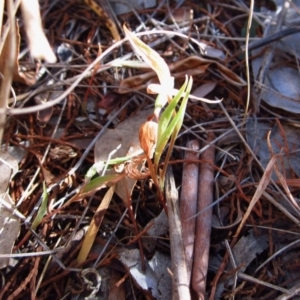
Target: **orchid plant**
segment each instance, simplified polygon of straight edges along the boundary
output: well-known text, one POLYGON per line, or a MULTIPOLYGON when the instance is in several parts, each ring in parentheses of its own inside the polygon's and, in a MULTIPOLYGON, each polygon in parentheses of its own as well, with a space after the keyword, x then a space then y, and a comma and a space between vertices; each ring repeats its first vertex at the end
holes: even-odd
MULTIPOLYGON (((159 80, 159 84, 150 84, 147 88, 147 92, 153 94, 157 94, 153 114, 140 126, 139 135, 140 145, 144 152, 148 163, 149 172, 156 185, 162 193, 164 186, 164 180, 167 166, 177 137, 183 122, 187 103, 189 98, 202 101, 209 103, 217 103, 222 100, 210 100, 191 95, 192 84, 193 82, 192 77, 186 76, 186 80, 180 90, 174 89, 174 77, 172 77, 168 66, 164 59, 154 50, 147 45, 142 41, 124 25, 123 27, 125 34, 137 56, 141 58, 144 62, 156 72, 159 80), (169 141, 169 146, 164 162, 163 167, 160 171, 159 166, 161 157, 169 141)), ((107 176, 102 176, 93 180, 84 187, 84 193, 88 192, 99 184, 103 185, 108 180, 107 176)), ((126 157, 120 157, 106 162, 106 164, 114 164, 123 163, 132 158, 126 157)), ((92 167, 87 174, 86 178, 90 179, 96 172, 96 168, 92 167)), ((113 180, 121 177, 116 175, 113 180)))

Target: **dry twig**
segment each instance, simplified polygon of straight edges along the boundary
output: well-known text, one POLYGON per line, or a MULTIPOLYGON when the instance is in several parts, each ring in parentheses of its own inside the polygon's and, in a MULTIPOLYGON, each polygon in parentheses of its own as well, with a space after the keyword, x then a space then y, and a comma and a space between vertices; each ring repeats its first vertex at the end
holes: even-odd
POLYGON ((190 148, 192 151, 186 151, 184 156, 185 162, 183 166, 182 181, 181 193, 180 202, 180 215, 182 227, 182 234, 184 246, 186 263, 188 276, 188 282, 190 282, 191 274, 192 270, 194 251, 195 231, 195 227, 196 219, 192 216, 195 216, 197 212, 198 185, 199 169, 199 164, 192 161, 198 160, 198 153, 194 151, 199 151, 199 142, 196 140, 192 140, 187 143, 187 148, 190 148))
POLYGON ((168 209, 169 229, 170 233, 170 243, 171 251, 173 284, 172 288, 173 300, 190 300, 190 293, 186 262, 185 257, 184 246, 182 236, 182 232, 180 220, 178 194, 175 184, 174 178, 171 167, 168 167, 166 175, 165 190, 166 198, 168 209))
MULTIPOLYGON (((196 227, 196 233, 194 255, 194 259, 192 279, 192 285, 198 296, 198 299, 205 299, 206 285, 206 276, 208 268, 210 241, 212 214, 212 208, 208 209, 206 208, 211 205, 213 201, 213 191, 214 173, 213 168, 215 157, 215 147, 212 145, 202 153, 201 157, 204 161, 201 165, 200 169, 198 199, 198 211, 202 213, 197 216, 196 227)), ((210 144, 214 138, 214 133, 208 132, 207 143, 210 144)))

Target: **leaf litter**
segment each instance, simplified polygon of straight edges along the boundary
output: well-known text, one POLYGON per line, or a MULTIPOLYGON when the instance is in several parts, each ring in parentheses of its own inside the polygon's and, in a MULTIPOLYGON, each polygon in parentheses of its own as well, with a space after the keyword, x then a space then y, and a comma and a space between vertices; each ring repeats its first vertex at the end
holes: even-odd
MULTIPOLYGON (((19 170, 12 179, 7 174, 2 198, 11 208, 8 213, 13 223, 5 253, 12 253, 9 267, 7 257, 2 257, 5 280, 0 292, 0 298, 69 298, 79 293, 81 298, 103 294, 108 297, 119 291, 119 298, 141 298, 172 299, 172 278, 179 276, 174 263, 177 253, 172 252, 175 225, 168 228, 166 222, 175 215, 175 222, 180 219, 182 228, 192 219, 180 202, 180 217, 162 202, 164 196, 151 171, 151 158, 145 159, 144 148, 150 158, 155 146, 155 136, 146 122, 152 121, 155 102, 157 123, 168 108, 171 97, 185 83, 186 75, 193 77, 192 95, 199 98, 222 99, 222 104, 206 104, 188 99, 179 138, 165 144, 167 153, 162 152, 157 162, 158 182, 164 175, 164 164, 173 166, 175 183, 183 200, 188 194, 196 195, 193 206, 203 193, 197 189, 203 183, 205 171, 198 172, 198 167, 209 165, 214 175, 207 186, 212 185, 214 205, 211 212, 206 208, 201 212, 198 205, 195 222, 212 212, 214 221, 209 218, 202 233, 189 232, 189 250, 186 254, 193 263, 203 260, 204 288, 200 289, 192 272, 190 289, 211 299, 250 297, 264 299, 292 296, 298 293, 295 267, 299 257, 298 247, 299 223, 298 112, 298 48, 296 34, 269 43, 268 36, 297 25, 299 18, 295 2, 286 10, 282 1, 267 7, 259 5, 254 15, 257 24, 255 42, 267 42, 251 53, 257 57, 250 58, 253 82, 249 116, 244 123, 246 77, 243 56, 241 52, 243 27, 247 22, 248 11, 244 2, 204 3, 201 7, 187 1, 177 4, 187 11, 193 10, 193 17, 184 20, 171 17, 176 12, 175 5, 155 7, 147 11, 147 18, 134 18, 145 13, 132 10, 125 16, 118 15, 120 23, 126 22, 129 34, 150 57, 157 53, 155 64, 148 61, 148 68, 137 61, 130 44, 123 40, 113 43, 125 34, 112 25, 111 11, 104 13, 106 20, 101 20, 92 1, 76 3, 69 1, 51 4, 41 1, 43 23, 50 43, 54 50, 68 44, 71 59, 54 65, 43 64, 41 73, 27 86, 14 79, 13 87, 17 97, 9 99, 11 116, 6 120, 3 147, 20 147, 25 153, 17 163, 19 170), (41 114, 25 114, 37 104, 32 100, 50 95, 54 105, 44 118, 41 114), (194 236, 208 244, 209 255, 198 250, 194 256, 194 236), (182 176, 183 169, 190 166, 196 170, 195 183, 189 186, 192 175, 182 176), (98 164, 99 175, 90 176, 88 183, 85 176, 94 163, 98 164), (216 153, 212 163, 200 153, 212 150, 214 144, 216 153), (202 146, 191 151, 187 143, 195 138, 202 146), (107 185, 116 184, 112 198, 106 199, 107 185), (147 94, 147 86, 149 91, 167 95, 157 103, 153 94, 147 94), (85 71, 96 59, 96 67, 91 72, 85 71), (67 94, 63 94, 75 80, 79 80, 67 94), (269 30, 270 15, 276 25, 269 30), (84 258, 77 259, 80 251, 86 251, 84 258), (140 140, 146 136, 147 140, 141 149, 140 140), (135 37, 137 37, 150 48, 145 48, 135 37), (18 109, 22 109, 21 116, 14 116, 18 109), (55 102, 58 96, 62 98, 61 104, 55 102), (159 68, 166 70, 157 77, 159 68), (217 57, 210 57, 211 52, 218 53, 217 57), (168 80, 174 76, 174 86, 168 80), (87 238, 90 244, 82 243, 87 238), (146 123, 142 131, 139 126, 146 123)), ((21 28, 20 56, 14 70, 33 70, 36 75, 41 65, 32 61, 25 49, 26 42, 21 28)), ((182 108, 180 100, 170 115, 170 125, 182 108)), ((7 218, 2 206, 1 218, 7 218)))
POLYGON ((9 194, 8 187, 10 180, 15 176, 18 171, 18 161, 12 156, 7 152, 1 151, 0 154, 0 194, 1 196, 0 209, 0 269, 2 269, 8 266, 10 258, 8 257, 1 257, 3 255, 7 255, 11 254, 12 250, 15 240, 19 235, 20 231, 20 221, 18 217, 14 213, 15 208, 14 203, 9 194))

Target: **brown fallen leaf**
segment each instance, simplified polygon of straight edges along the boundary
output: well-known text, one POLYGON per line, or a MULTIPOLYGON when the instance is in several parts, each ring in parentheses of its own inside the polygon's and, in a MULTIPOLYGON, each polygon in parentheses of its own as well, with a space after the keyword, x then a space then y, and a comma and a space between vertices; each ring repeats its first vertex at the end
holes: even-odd
MULTIPOLYGON (((146 261, 146 265, 144 270, 141 263, 140 254, 139 250, 135 248, 131 249, 123 247, 118 252, 119 256, 119 260, 128 271, 135 284, 140 288, 144 295, 146 299, 155 299, 159 300, 172 299, 171 288, 171 277, 168 273, 171 263, 168 255, 156 251, 154 255, 150 261, 146 261)), ((186 297, 181 299, 187 299, 186 297)))
POLYGON ((78 263, 83 263, 87 258, 89 254, 96 237, 99 229, 104 217, 106 211, 109 206, 111 200, 115 189, 115 185, 113 185, 106 193, 101 202, 94 215, 93 219, 92 219, 87 232, 83 241, 82 246, 78 255, 77 260, 78 263))
MULTIPOLYGON (((151 71, 135 76, 129 77, 121 81, 117 92, 120 94, 130 93, 133 89, 137 90, 146 89, 149 84, 152 83, 157 82, 156 78, 157 74, 153 71, 151 71)), ((205 63, 199 63, 199 61, 195 61, 187 62, 185 58, 184 60, 169 64, 169 68, 172 74, 175 79, 181 78, 185 78, 186 75, 197 75, 204 74, 209 66, 209 64, 205 63)))
MULTIPOLYGON (((94 151, 95 155, 95 163, 103 162, 107 160, 111 152, 121 144, 120 148, 110 159, 129 156, 134 157, 143 153, 143 150, 140 145, 138 132, 141 125, 149 116, 153 114, 153 109, 149 109, 147 110, 141 111, 125 120, 125 121, 117 125, 115 129, 108 129, 96 142, 94 151)), ((136 183, 136 179, 128 177, 123 179, 117 183, 115 192, 124 202, 127 206, 133 188, 136 183)), ((100 175, 104 166, 104 165, 97 170, 100 175)), ((115 169, 112 169, 108 174, 116 173, 115 169)), ((117 167, 120 169, 124 168, 123 163, 117 167)), ((136 169, 140 169, 138 165, 136 169)))
POLYGON ((1 159, 0 162, 0 199, 1 197, 0 206, 0 265, 0 269, 5 268, 9 263, 9 257, 1 257, 3 255, 11 254, 14 243, 19 234, 20 230, 20 220, 14 213, 15 208, 15 204, 10 196, 7 192, 9 184, 12 178, 18 171, 18 163, 16 159, 7 152, 1 151, 0 154, 1 159))
MULTIPOLYGON (((245 86, 246 82, 223 64, 217 61, 196 56, 191 56, 174 63, 169 64, 169 68, 172 75, 175 79, 180 78, 184 78, 186 74, 189 75, 197 75, 204 74, 209 66, 210 68, 214 67, 221 77, 225 79, 229 82, 236 86, 245 86)), ((121 81, 117 93, 122 94, 130 93, 133 89, 138 90, 146 88, 150 84, 148 83, 153 83, 156 77, 156 73, 152 71, 150 72, 127 78, 121 81)))

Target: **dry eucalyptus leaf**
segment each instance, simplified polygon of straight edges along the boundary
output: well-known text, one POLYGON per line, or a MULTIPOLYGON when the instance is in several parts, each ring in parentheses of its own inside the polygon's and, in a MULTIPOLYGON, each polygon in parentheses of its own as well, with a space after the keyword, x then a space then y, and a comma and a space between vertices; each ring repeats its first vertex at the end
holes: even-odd
MULTIPOLYGON (((300 32, 289 35, 284 37, 277 42, 276 47, 282 51, 276 51, 276 56, 279 53, 286 52, 290 53, 293 57, 295 56, 300 57, 300 32)), ((300 6, 300 0, 293 0, 290 5, 288 5, 285 16, 283 24, 281 27, 281 31, 288 28, 300 26, 299 12, 300 6)), ((277 26, 272 22, 270 18, 277 20, 278 16, 278 11, 280 11, 285 4, 285 0, 272 0, 273 4, 277 7, 272 10, 270 8, 267 4, 267 2, 260 8, 261 12, 268 18, 261 18, 264 19, 264 24, 267 26, 271 26, 267 32, 272 32, 272 27, 277 26)))
MULTIPOLYGON (((20 163, 22 159, 24 159, 28 152, 24 147, 28 147, 30 146, 30 142, 28 141, 24 141, 19 144, 20 146, 24 146, 23 147, 15 146, 8 146, 7 149, 8 154, 9 154, 17 161, 12 164, 14 168, 14 172, 17 172, 18 170, 18 163, 20 163)), ((4 155, 0 152, 0 157, 4 155)), ((1 157, 3 158, 5 157, 1 157)))
MULTIPOLYGON (((272 44, 274 48, 274 57, 264 77, 264 81, 255 83, 260 91, 260 98, 269 105, 273 107, 279 108, 292 113, 300 113, 300 99, 299 101, 300 89, 299 83, 300 77, 297 63, 287 65, 286 52, 299 59, 300 44, 299 33, 294 34, 285 36, 277 42, 272 44)), ((262 12, 266 17, 264 23, 269 28, 268 32, 271 32, 275 29, 278 16, 278 11, 285 10, 283 25, 280 30, 300 26, 299 13, 300 1, 296 0, 292 1, 292 5, 284 5, 290 3, 283 0, 273 0, 275 6, 276 4, 276 9, 272 10, 267 7, 263 8, 262 12)), ((258 54, 259 56, 251 60, 254 80, 257 80, 261 68, 264 63, 265 57, 261 53, 261 49, 256 49, 251 53, 254 57, 258 54)))
MULTIPOLYGON (((268 248, 268 235, 262 231, 258 230, 260 234, 255 234, 254 230, 250 229, 248 234, 242 237, 233 248, 232 250, 236 265, 240 272, 244 272, 249 265, 257 256, 257 254, 261 253, 268 248)), ((218 285, 216 290, 215 299, 222 299, 221 296, 225 289, 225 285, 227 287, 233 284, 233 276, 219 281, 218 285)), ((233 266, 227 266, 227 271, 231 270, 233 266)), ((216 264, 217 268, 220 267, 216 264)), ((219 260, 219 265, 221 262, 219 260)))
POLYGON ((249 264, 256 258, 257 254, 261 253, 262 252, 266 249, 268 248, 268 235, 265 233, 261 232, 261 234, 256 234, 255 235, 254 230, 251 229, 248 233, 248 235, 243 236, 236 244, 232 249, 234 256, 236 264, 241 272, 245 271, 249 264))
MULTIPOLYGON (((142 123, 143 123, 147 120, 148 116, 153 114, 153 109, 149 109, 147 110, 141 111, 134 115, 117 125, 115 129, 108 129, 97 141, 95 145, 94 153, 95 159, 95 163, 103 162, 107 160, 111 152, 115 149, 121 144, 121 148, 110 158, 116 158, 130 156, 136 156, 144 153, 140 146, 139 137, 139 129, 142 123)), ((131 193, 136 181, 135 179, 128 178, 124 178, 117 183, 115 193, 126 203, 131 193)), ((104 166, 104 165, 97 170, 100 175, 104 166)))
POLYGON ((10 206, 13 206, 14 204, 12 200, 8 194, 1 194, 0 196, 1 200, 0 204, 0 269, 5 268, 9 263, 9 258, 3 257, 1 259, 1 254, 11 254, 15 241, 19 234, 20 230, 20 222, 18 218, 12 214, 12 212, 4 206, 1 202, 4 201, 10 206))
POLYGON ((225 53, 222 50, 214 48, 215 47, 207 46, 205 50, 205 56, 212 58, 215 58, 224 60, 226 57, 225 53))
MULTIPOLYGON (((263 83, 259 83, 259 88, 261 88, 261 99, 269 105, 273 107, 279 108, 292 113, 300 113, 300 102, 299 98, 300 92, 300 76, 297 67, 294 68, 290 66, 286 65, 284 61, 276 65, 273 63, 271 64, 268 72, 263 83)), ((264 60, 264 56, 259 56, 251 61, 253 71, 253 75, 256 80, 259 73, 259 71, 264 60)), ((252 52, 253 56, 260 51, 258 50, 252 52)), ((279 58, 276 59, 279 61, 279 58)))
POLYGON ((147 238, 143 239, 142 240, 143 245, 147 250, 150 254, 151 253, 155 250, 156 246, 156 241, 159 236, 165 235, 168 233, 169 227, 169 223, 168 218, 164 209, 163 209, 160 214, 148 223, 145 227, 147 227, 151 224, 153 224, 151 228, 147 231, 147 238))
MULTIPOLYGON (((139 129, 142 123, 143 123, 147 120, 148 116, 153 114, 153 109, 149 109, 147 110, 141 111, 132 116, 128 118, 124 121, 117 125, 115 129, 107 129, 105 133, 98 139, 95 145, 94 151, 95 159, 95 163, 103 162, 107 160, 111 152, 115 149, 121 144, 121 148, 113 155, 112 155, 111 159, 115 158, 119 158, 129 156, 134 156, 143 153, 143 151, 140 146, 139 139, 139 129)), ((98 172, 100 173, 103 170, 99 168, 98 172)))
MULTIPOLYGON (((187 75, 193 75, 198 76, 205 73, 208 68, 211 68, 217 72, 220 76, 220 77, 225 79, 232 84, 236 86, 246 86, 246 82, 223 64, 219 62, 209 59, 202 57, 194 56, 190 56, 186 58, 167 65, 172 73, 172 75, 175 79, 179 78, 183 78, 187 75)), ((132 89, 139 90, 146 88, 149 84, 154 82, 156 76, 156 72, 150 71, 149 72, 135 76, 126 78, 121 81, 118 89, 118 93, 123 94, 132 92, 132 89)))
MULTIPOLYGON (((199 75, 204 74, 209 66, 209 63, 202 59, 198 60, 196 56, 180 60, 175 62, 168 65, 169 68, 172 73, 172 76, 176 79, 181 78, 185 78, 186 75, 199 75)), ((150 83, 157 82, 155 78, 156 78, 156 73, 153 71, 149 71, 139 75, 126 78, 120 82, 118 93, 122 94, 131 92, 131 89, 135 89, 138 90, 146 88, 150 83)))
MULTIPOLYGON (((265 122, 257 121, 253 119, 249 119, 247 122, 246 131, 246 135, 247 141, 252 150, 256 153, 263 166, 266 167, 271 159, 271 154, 267 142, 267 134, 271 130, 270 139, 274 154, 289 154, 287 155, 281 155, 282 163, 278 163, 279 170, 288 179, 293 178, 293 172, 300 178, 300 152, 294 150, 299 149, 300 129, 286 124, 280 126, 276 123, 274 124, 265 122)), ((277 177, 274 172, 271 177, 276 181, 277 177)))
POLYGON ((18 164, 15 158, 11 156, 8 152, 0 151, 0 194, 5 193, 7 190, 9 182, 14 175, 18 172, 18 164))
MULTIPOLYGON (((191 93, 197 97, 201 97, 202 98, 204 97, 214 90, 217 85, 217 82, 210 81, 208 82, 203 84, 196 88, 196 89, 191 93)), ((191 102, 195 102, 195 100, 191 100, 191 102)))
MULTIPOLYGON (((13 176, 17 173, 18 169, 18 163, 9 153, 2 151, 0 153, 0 212, 0 254, 10 254, 12 250, 15 240, 18 236, 20 231, 20 222, 18 218, 13 215, 12 211, 5 207, 13 207, 14 203, 10 197, 6 192, 7 191, 9 182, 13 176), (7 203, 3 206, 2 202, 7 203)), ((0 269, 6 267, 9 262, 9 258, 0 258, 0 269)))
POLYGON ((170 15, 168 16, 167 21, 169 23, 182 23, 187 22, 192 20, 194 16, 194 12, 192 8, 188 6, 181 6, 183 7, 176 8, 173 10, 172 10, 170 15))
POLYGON ((115 192, 123 201, 125 205, 129 205, 129 203, 131 196, 133 190, 136 184, 137 180, 132 178, 126 177, 117 182, 115 192))
POLYGON ((160 300, 168 299, 172 299, 172 287, 171 276, 168 275, 168 271, 171 267, 170 257, 163 254, 157 251, 153 257, 150 261, 145 261, 146 265, 146 269, 144 273, 141 263, 140 253, 138 249, 123 249, 119 251, 119 259, 130 273, 130 274, 138 286, 148 295, 160 300))

